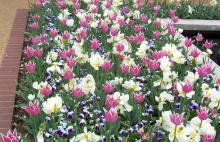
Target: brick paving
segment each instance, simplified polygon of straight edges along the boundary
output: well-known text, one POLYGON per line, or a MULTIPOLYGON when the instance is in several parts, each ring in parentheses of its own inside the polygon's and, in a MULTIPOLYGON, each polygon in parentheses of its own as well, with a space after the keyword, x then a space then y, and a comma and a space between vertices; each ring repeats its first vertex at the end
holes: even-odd
POLYGON ((27 19, 28 11, 27 9, 21 9, 17 10, 16 15, 9 38, 8 44, 5 51, 0 69, 0 133, 4 134, 11 128, 13 112, 14 103, 16 94, 17 84, 18 73, 20 64, 23 46, 24 38, 24 32, 26 28, 27 19))

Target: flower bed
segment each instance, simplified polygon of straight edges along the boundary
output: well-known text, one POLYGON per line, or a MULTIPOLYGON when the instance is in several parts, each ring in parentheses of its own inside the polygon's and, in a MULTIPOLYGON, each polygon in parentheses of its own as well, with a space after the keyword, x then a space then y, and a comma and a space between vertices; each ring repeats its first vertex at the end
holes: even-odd
MULTIPOLYGON (((219 111, 220 93, 219 89, 220 79, 213 73, 214 69, 212 65, 202 57, 209 53, 202 53, 192 45, 192 40, 187 38, 181 46, 177 30, 173 27, 176 17, 174 12, 172 21, 164 26, 156 16, 161 12, 154 6, 148 5, 144 8, 140 0, 125 5, 119 0, 94 1, 86 0, 82 1, 74 0, 38 0, 31 8, 29 29, 27 33, 31 40, 31 45, 24 50, 26 64, 24 64, 26 70, 20 83, 18 94, 24 99, 17 106, 28 112, 28 116, 22 116, 18 118, 25 122, 21 125, 29 134, 21 133, 19 138, 15 132, 2 136, 3 140, 28 141, 96 142, 101 141, 176 141, 180 142, 219 141, 219 111)), ((212 43, 208 41, 204 47, 211 48, 212 43)), ((195 40, 200 41, 200 36, 195 40)))

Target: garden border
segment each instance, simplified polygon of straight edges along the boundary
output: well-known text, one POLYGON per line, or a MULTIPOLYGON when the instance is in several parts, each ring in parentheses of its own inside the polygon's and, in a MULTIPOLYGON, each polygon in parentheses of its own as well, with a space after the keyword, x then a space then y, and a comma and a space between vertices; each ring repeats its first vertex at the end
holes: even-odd
POLYGON ((0 65, 0 133, 4 134, 11 128, 13 115, 14 105, 17 87, 18 74, 20 66, 21 59, 24 40, 24 33, 26 28, 28 12, 28 9, 19 9, 16 11, 16 15, 12 27, 4 55, 3 54, 3 59, 1 64, 0 65))
MULTIPOLYGON (((175 25, 177 28, 181 28, 185 30, 200 31, 220 31, 220 20, 209 20, 193 19, 179 19, 177 23, 175 23, 175 25)), ((166 23, 168 23, 169 20, 170 22, 170 19, 164 19, 162 20, 166 23)))

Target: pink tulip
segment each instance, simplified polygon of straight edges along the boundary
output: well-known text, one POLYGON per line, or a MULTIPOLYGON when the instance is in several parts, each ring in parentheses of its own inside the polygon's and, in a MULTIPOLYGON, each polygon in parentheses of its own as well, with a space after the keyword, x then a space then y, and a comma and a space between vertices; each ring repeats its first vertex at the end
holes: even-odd
POLYGON ((41 17, 38 15, 36 14, 32 16, 32 19, 36 21, 38 21, 41 17))
POLYGON ((42 88, 41 89, 41 94, 45 96, 49 96, 52 92, 52 88, 50 86, 46 86, 42 88))
POLYGON ((91 20, 91 15, 87 14, 89 15, 85 15, 85 19, 88 24, 91 20))
POLYGON ((175 113, 177 114, 173 114, 170 116, 170 120, 173 124, 177 125, 181 125, 183 122, 183 118, 184 120, 183 115, 184 114, 179 114, 175 113))
POLYGON ((111 15, 110 14, 109 18, 111 21, 115 21, 117 17, 117 14, 115 13, 111 15))
POLYGON ((43 53, 42 49, 35 49, 33 52, 34 57, 39 58, 41 58, 43 54, 43 53))
POLYGON ((175 17, 172 17, 172 21, 173 23, 177 23, 179 19, 177 16, 173 16, 175 17))
POLYGON ((208 119, 208 113, 206 108, 202 107, 201 107, 198 113, 197 112, 197 117, 198 115, 199 119, 204 120, 208 119))
POLYGON ((217 79, 216 83, 217 81, 217 85, 218 83, 220 86, 220 75, 217 79))
POLYGON ((95 38, 91 40, 90 43, 92 45, 90 45, 92 49, 96 50, 97 49, 100 47, 99 39, 98 41, 97 38, 95 38))
POLYGON ((117 99, 115 99, 111 96, 110 96, 106 98, 105 105, 109 108, 114 108, 118 106, 119 100, 117 99))
POLYGON ((58 35, 58 33, 55 29, 51 29, 53 30, 50 30, 50 35, 53 39, 54 38, 58 35))
POLYGON ((205 48, 210 49, 216 44, 212 42, 214 41, 210 41, 210 43, 207 39, 203 45, 205 48))
POLYGON ((215 136, 209 134, 205 134, 202 139, 203 142, 214 142, 215 140, 215 136))
POLYGON ((72 90, 72 96, 77 97, 75 98, 80 98, 83 94, 82 89, 80 88, 76 88, 72 90))
POLYGON ((111 83, 107 82, 103 85, 103 89, 105 93, 105 94, 109 94, 112 93, 114 88, 113 87, 111 83))
POLYGON ((188 93, 192 91, 193 91, 193 86, 188 83, 186 83, 182 86, 182 91, 183 89, 184 93, 188 93))
POLYGON ((136 33, 140 33, 143 29, 143 27, 138 25, 137 24, 134 28, 134 30, 136 33))
POLYGON ((81 39, 85 39, 88 35, 88 30, 86 28, 82 28, 84 29, 81 29, 79 34, 81 39))
POLYGON ((141 94, 135 94, 134 97, 135 102, 139 104, 142 104, 144 101, 144 96, 141 94))
POLYGON ((202 65, 202 66, 198 68, 198 72, 199 76, 204 77, 205 77, 211 73, 212 69, 211 65, 209 64, 206 64, 202 65))
POLYGON ((158 31, 154 31, 156 32, 153 32, 153 37, 154 39, 158 39, 161 35, 162 34, 158 31))
POLYGON ((158 69, 159 67, 159 63, 155 61, 149 61, 148 64, 150 69, 154 71, 158 69))
POLYGON ((168 27, 168 34, 174 36, 176 33, 176 29, 174 27, 170 27, 169 29, 168 27))
POLYGON ((108 60, 106 59, 102 65, 102 69, 105 71, 109 71, 112 67, 112 63, 108 60))
POLYGON ((166 53, 165 51, 156 51, 158 52, 153 52, 152 54, 152 58, 156 60, 158 60, 167 54, 166 53))
POLYGON ((63 0, 59 0, 59 2, 58 0, 56 4, 59 9, 63 9, 67 8, 67 3, 63 0))
POLYGON ((161 5, 157 5, 153 7, 153 14, 155 17, 158 13, 161 7, 159 6, 161 5))
POLYGON ((73 71, 67 70, 65 72, 64 70, 63 76, 65 79, 70 80, 74 77, 74 74, 71 72, 73 71))
POLYGON ((42 4, 40 1, 41 0, 37 0, 34 5, 35 5, 36 8, 40 8, 42 4))
POLYGON ((24 52, 26 56, 26 57, 30 58, 33 57, 34 52, 33 54, 34 50, 31 48, 30 47, 26 48, 26 50, 24 52))
POLYGON ((66 55, 70 57, 71 56, 75 54, 75 50, 73 49, 68 49, 66 53, 66 55))
POLYGON ((118 20, 119 25, 122 27, 126 24, 125 23, 124 19, 120 18, 118 20))
POLYGON ((70 36, 71 35, 67 32, 69 31, 64 31, 62 35, 62 36, 64 40, 68 40, 70 36))
POLYGON ((106 33, 108 32, 108 24, 106 23, 102 23, 101 26, 103 32, 106 33))
POLYGON ((94 0, 92 3, 97 6, 101 5, 100 4, 100 0, 94 0))
POLYGON ((108 122, 112 123, 116 121, 117 121, 118 117, 118 114, 117 113, 110 110, 109 112, 105 112, 105 120, 108 122))
POLYGON ((123 10, 123 12, 127 14, 128 12, 129 14, 130 8, 129 10, 129 6, 124 6, 122 10, 123 10))
POLYGON ((138 76, 140 73, 141 72, 141 68, 138 66, 132 66, 130 72, 131 70, 131 74, 134 76, 138 76))
POLYGON ((110 35, 113 36, 117 36, 118 33, 118 29, 114 27, 112 27, 110 31, 110 35))
POLYGON ((31 24, 31 29, 33 30, 37 30, 39 27, 38 23, 36 22, 35 22, 31 24))
POLYGON ((171 18, 175 16, 176 16, 175 11, 175 10, 170 9, 169 11, 169 15, 171 18))
POLYGON ((28 73, 34 73, 36 68, 36 64, 31 62, 29 62, 25 64, 25 69, 26 69, 28 73))
POLYGON ((200 55, 200 51, 196 49, 195 49, 191 51, 191 55, 195 58, 196 58, 200 55))
POLYGON ((146 23, 148 20, 148 19, 147 15, 143 14, 141 14, 140 17, 140 19, 142 23, 146 23))
POLYGON ((12 133, 10 130, 7 132, 7 135, 1 135, 3 142, 20 142, 20 139, 18 135, 17 134, 16 129, 14 129, 12 133))
POLYGON ((125 45, 120 43, 116 45, 116 50, 120 52, 124 50, 125 47, 123 46, 125 45))
POLYGON ((60 51, 59 53, 59 57, 62 59, 66 59, 67 57, 67 51, 65 49, 64 51, 60 51))
POLYGON ((37 100, 33 101, 35 102, 30 101, 28 105, 29 106, 21 107, 30 115, 36 115, 40 114, 40 112, 39 101, 37 100))
POLYGON ((75 59, 68 59, 67 62, 68 67, 72 68, 73 67, 77 64, 76 63, 75 59))
POLYGON ((154 0, 148 0, 148 5, 151 7, 153 7, 155 3, 154 4, 154 0))
POLYGON ((192 44, 193 42, 191 38, 186 37, 185 41, 185 45, 187 48, 192 46, 192 44))
POLYGON ((201 35, 203 34, 198 33, 195 38, 196 38, 196 41, 201 41, 205 38, 201 35))
POLYGON ((81 7, 80 3, 76 2, 75 4, 74 2, 74 8, 76 9, 80 9, 81 7))
POLYGON ((74 3, 75 3, 79 0, 70 0, 74 3))
POLYGON ((32 41, 31 39, 33 45, 38 45, 40 41, 38 37, 32 37, 32 41))
POLYGON ((41 42, 46 43, 47 41, 47 35, 45 34, 41 34, 40 37, 41 42))
POLYGON ((159 27, 161 26, 161 22, 162 21, 158 20, 154 22, 154 26, 159 27))
POLYGON ((136 25, 136 21, 134 20, 130 20, 129 23, 131 26, 135 26, 136 25))
POLYGON ((128 74, 129 70, 129 66, 127 66, 123 64, 121 66, 120 64, 120 69, 123 74, 128 74))
POLYGON ((80 26, 82 27, 86 27, 87 26, 87 22, 84 18, 83 20, 80 20, 80 26))

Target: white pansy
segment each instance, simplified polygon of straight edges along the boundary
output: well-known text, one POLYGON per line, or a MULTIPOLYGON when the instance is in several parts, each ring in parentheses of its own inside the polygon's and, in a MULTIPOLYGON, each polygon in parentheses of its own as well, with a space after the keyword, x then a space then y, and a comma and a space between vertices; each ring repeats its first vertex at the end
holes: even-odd
POLYGON ((165 56, 159 60, 160 64, 160 67, 162 71, 170 71, 171 69, 171 63, 169 57, 165 56))
POLYGON ((101 139, 101 137, 97 135, 93 132, 87 131, 86 127, 85 129, 84 127, 84 132, 80 134, 79 134, 70 140, 70 142, 99 142, 101 139))
POLYGON ((83 93, 87 94, 92 93, 90 94, 94 94, 96 86, 96 83, 92 75, 90 74, 87 75, 87 76, 83 78, 79 86, 82 88, 83 93))
POLYGON ((215 128, 209 123, 205 123, 203 124, 202 125, 200 131, 201 135, 210 135, 215 137, 216 133, 215 128))
POLYGON ((168 43, 163 47, 162 48, 163 50, 167 52, 168 55, 172 56, 177 49, 177 46, 174 44, 168 44, 168 43))
POLYGON ((54 72, 61 73, 61 68, 59 67, 63 64, 59 62, 54 62, 51 64, 53 65, 47 68, 47 72, 54 72))
POLYGON ((146 51, 151 47, 148 46, 148 42, 147 41, 143 41, 140 46, 137 50, 136 55, 140 57, 141 58, 145 56, 146 55, 146 51))
POLYGON ((88 55, 86 54, 78 54, 76 58, 77 63, 82 64, 86 63, 89 59, 88 55))
POLYGON ((164 111, 163 110, 162 115, 158 121, 157 119, 156 125, 159 126, 161 125, 163 129, 167 130, 165 131, 170 131, 171 129, 175 127, 175 125, 170 121, 170 117, 172 114, 172 112, 170 111, 164 111))
POLYGON ((164 91, 165 92, 163 92, 158 96, 160 97, 156 96, 155 95, 155 100, 159 103, 158 108, 160 111, 163 110, 163 105, 166 104, 166 101, 171 102, 175 101, 174 100, 174 97, 170 94, 164 91))
POLYGON ((66 25, 70 27, 72 27, 74 24, 74 20, 73 19, 69 19, 66 21, 66 25))
POLYGON ((203 120, 201 124, 201 119, 199 117, 196 117, 192 118, 189 124, 191 125, 189 126, 198 131, 199 131, 202 126, 203 125, 207 125, 212 121, 209 119, 203 120))
POLYGON ((29 100, 32 101, 35 99, 35 95, 31 94, 29 94, 28 97, 29 100))
POLYGON ((83 0, 84 2, 88 4, 89 3, 91 3, 91 0, 83 0))
POLYGON ((59 53, 55 52, 51 51, 52 52, 49 52, 46 58, 46 63, 51 64, 52 64, 52 62, 57 60, 58 54, 59 53))
POLYGON ((185 132, 185 128, 184 125, 179 125, 176 127, 174 127, 170 130, 169 137, 170 142, 185 142, 184 140, 187 139, 187 138, 184 132, 185 132), (175 141, 174 140, 175 137, 175 141))
POLYGON ((76 78, 74 78, 70 80, 69 81, 67 84, 63 85, 63 88, 67 91, 69 91, 73 89, 73 87, 74 89, 76 85, 77 86, 76 78))
POLYGON ((200 142, 201 136, 200 138, 200 133, 194 129, 189 125, 187 125, 184 130, 184 134, 185 136, 183 138, 182 142, 200 142))
POLYGON ((212 93, 212 89, 210 88, 208 84, 204 83, 203 82, 201 89, 202 87, 202 93, 203 97, 210 97, 212 93))
POLYGON ((93 54, 92 54, 89 60, 90 64, 95 70, 99 70, 99 66, 100 68, 104 62, 104 59, 99 55, 101 54, 95 53, 93 54))
POLYGON ((185 76, 184 82, 187 82, 191 84, 194 84, 199 78, 198 72, 194 73, 193 72, 189 72, 188 71, 187 76, 185 76))
POLYGON ((209 103, 209 107, 212 109, 216 107, 217 107, 218 110, 220 107, 220 91, 218 91, 214 88, 215 89, 211 89, 211 97, 210 95, 211 102, 209 103))
POLYGON ((140 83, 139 82, 135 82, 132 80, 128 80, 130 81, 126 81, 121 85, 128 90, 135 91, 140 91, 141 90, 140 83))
POLYGON ((122 114, 125 110, 126 111, 128 112, 132 111, 133 107, 132 106, 128 104, 129 99, 129 95, 127 94, 121 94, 120 92, 116 92, 112 95, 114 99, 114 100, 118 100, 118 102, 119 100, 118 105, 116 109, 119 109, 122 114))
POLYGON ((44 113, 49 114, 59 112, 63 111, 62 110, 62 98, 58 96, 54 97, 52 97, 47 99, 47 100, 43 102, 42 107, 42 111, 43 109, 44 113))
POLYGON ((176 52, 175 50, 171 59, 175 62, 179 64, 183 64, 186 60, 184 56, 180 51, 176 50, 176 52))
POLYGON ((133 58, 129 56, 124 56, 122 63, 122 64, 130 67, 131 66, 135 66, 135 63, 133 58))
POLYGON ((110 83, 115 86, 122 84, 123 80, 123 78, 121 77, 115 77, 114 80, 111 80, 110 83))

